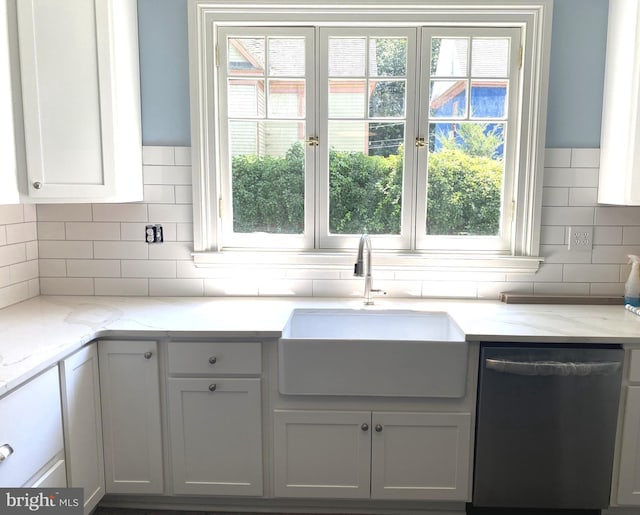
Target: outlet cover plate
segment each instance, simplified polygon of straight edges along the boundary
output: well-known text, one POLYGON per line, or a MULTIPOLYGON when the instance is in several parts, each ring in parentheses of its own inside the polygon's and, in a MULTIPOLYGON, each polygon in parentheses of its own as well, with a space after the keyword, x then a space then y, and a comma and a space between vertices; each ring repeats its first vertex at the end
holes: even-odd
POLYGON ((568 249, 572 251, 590 251, 593 247, 593 226, 569 226, 569 240, 568 249))

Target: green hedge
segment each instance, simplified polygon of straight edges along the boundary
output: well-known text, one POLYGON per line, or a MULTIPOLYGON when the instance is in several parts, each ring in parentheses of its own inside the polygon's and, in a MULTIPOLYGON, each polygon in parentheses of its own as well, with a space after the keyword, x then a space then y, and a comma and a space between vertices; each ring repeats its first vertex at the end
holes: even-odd
MULTIPOLYGON (((459 149, 446 149, 430 154, 427 233, 434 235, 469 234, 484 235, 497 233, 500 213, 502 162, 490 158, 469 156, 459 149)), ((342 234, 358 234, 366 230, 371 234, 396 234, 400 233, 403 153, 401 148, 399 155, 381 156, 367 156, 359 152, 330 151, 330 232, 342 234)), ((296 142, 283 157, 244 155, 234 157, 232 163, 234 227, 235 232, 301 233, 304 228, 304 147, 296 142)))

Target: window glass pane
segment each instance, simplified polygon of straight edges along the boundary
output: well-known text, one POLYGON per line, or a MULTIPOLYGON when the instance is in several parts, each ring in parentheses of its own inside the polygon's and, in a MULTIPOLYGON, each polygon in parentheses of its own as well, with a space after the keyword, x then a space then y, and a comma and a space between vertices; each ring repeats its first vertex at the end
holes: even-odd
POLYGON ((508 80, 497 80, 489 81, 473 80, 471 84, 471 118, 505 118, 507 107, 507 92, 508 80))
POLYGON ((253 118, 265 116, 265 101, 264 80, 260 79, 230 79, 228 85, 228 112, 230 117, 239 118, 253 118))
POLYGON ((474 38, 472 42, 472 54, 471 75, 474 77, 508 77, 509 51, 509 39, 505 38, 474 38))
POLYGON ((505 124, 462 123, 458 124, 442 123, 429 125, 429 147, 428 166, 426 235, 498 235, 500 231, 501 202, 504 172, 504 144, 505 124))
POLYGON ((329 143, 330 147, 329 164, 330 185, 329 198, 329 231, 334 234, 358 234, 366 231, 371 234, 399 234, 401 229, 401 205, 403 158, 404 123, 375 123, 344 121, 330 121, 329 126, 329 143))
POLYGON ((405 96, 406 82, 403 80, 388 80, 378 81, 370 80, 370 86, 371 96, 369 102, 369 117, 404 117, 405 113, 405 96))
POLYGON ((231 153, 233 220, 233 231, 239 233, 261 232, 279 234, 302 234, 304 230, 304 202, 305 148, 303 142, 305 136, 304 123, 293 121, 230 121, 229 126, 231 153))
POLYGON ((366 50, 366 38, 341 38, 333 37, 329 39, 329 76, 334 77, 363 77, 365 74, 366 50))
POLYGON ((282 118, 303 118, 305 115, 305 80, 269 80, 269 117, 282 118))
POLYGON ((440 77, 465 77, 468 73, 468 64, 469 42, 468 38, 432 38, 431 53, 431 76, 440 77))
POLYGON ((269 62, 269 75, 276 76, 303 77, 305 73, 305 42, 303 38, 271 38, 268 40, 269 46, 268 50, 269 62))
POLYGON ((228 71, 229 75, 264 75, 265 59, 265 39, 260 37, 258 38, 228 38, 228 71))
POLYGON ((364 118, 366 101, 366 80, 329 80, 329 117, 334 118, 364 118))
POLYGON ((453 81, 449 80, 432 80, 430 83, 430 117, 435 118, 462 118, 466 117, 467 103, 467 80, 461 80, 453 81))
POLYGON ((369 41, 369 75, 373 77, 389 76, 398 77, 406 76, 407 58, 407 38, 371 38, 369 41))

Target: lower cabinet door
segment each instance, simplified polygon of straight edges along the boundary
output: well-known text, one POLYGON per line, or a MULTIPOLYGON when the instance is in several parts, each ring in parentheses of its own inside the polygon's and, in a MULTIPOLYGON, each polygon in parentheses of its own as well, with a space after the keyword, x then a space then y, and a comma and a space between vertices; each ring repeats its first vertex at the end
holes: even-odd
POLYGON ((169 424, 173 474, 173 492, 179 494, 257 496, 263 496, 263 475, 261 417, 261 396, 260 379, 210 378, 169 378, 168 383, 169 424))
POLYGON ((470 501, 471 447, 471 418, 469 413, 398 413, 374 412, 372 420, 372 460, 371 497, 377 499, 452 500, 470 501))
POLYGON ((355 499, 370 498, 370 472, 371 412, 311 411, 299 411, 275 410, 274 415, 274 494, 279 497, 290 497, 355 499))
POLYGON ((106 491, 110 493, 155 494, 163 493, 163 455, 161 433, 160 394, 159 372, 156 342, 138 341, 102 341, 98 342, 102 409, 106 491))
POLYGON ((640 386, 629 386, 626 390, 626 398, 620 450, 620 457, 617 498, 617 503, 621 505, 640 506, 640 386))
POLYGON ((81 349, 60 363, 62 402, 68 482, 70 487, 82 487, 84 491, 84 513, 90 513, 104 495, 105 491, 102 426, 97 345, 94 343, 81 349))

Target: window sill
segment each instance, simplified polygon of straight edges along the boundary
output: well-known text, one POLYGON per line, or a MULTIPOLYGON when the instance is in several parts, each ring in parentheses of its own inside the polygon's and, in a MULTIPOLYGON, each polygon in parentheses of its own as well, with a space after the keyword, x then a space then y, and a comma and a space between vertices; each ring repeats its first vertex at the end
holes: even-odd
MULTIPOLYGON (((535 273, 539 268, 544 258, 540 257, 487 254, 445 253, 403 253, 374 250, 372 260, 374 269, 405 272, 442 271, 490 272, 515 273, 535 273)), ((275 251, 230 249, 218 252, 196 252, 192 254, 195 266, 199 268, 215 268, 292 269, 342 271, 352 272, 356 251, 330 252, 275 251)))

